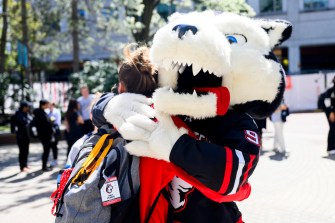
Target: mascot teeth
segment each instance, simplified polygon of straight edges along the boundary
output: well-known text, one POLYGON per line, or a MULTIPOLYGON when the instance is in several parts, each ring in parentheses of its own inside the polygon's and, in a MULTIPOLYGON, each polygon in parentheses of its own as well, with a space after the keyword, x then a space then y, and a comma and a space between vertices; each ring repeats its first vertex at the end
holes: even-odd
POLYGON ((181 67, 179 69, 179 73, 183 73, 186 67, 186 65, 183 66, 182 64, 181 67))
POLYGON ((172 62, 171 66, 171 70, 174 70, 177 66, 178 68, 178 64, 173 62, 172 62))
POLYGON ((193 96, 197 97, 197 94, 195 90, 193 90, 193 96))
POLYGON ((194 76, 195 76, 200 72, 201 68, 201 67, 194 64, 192 66, 192 71, 194 76))

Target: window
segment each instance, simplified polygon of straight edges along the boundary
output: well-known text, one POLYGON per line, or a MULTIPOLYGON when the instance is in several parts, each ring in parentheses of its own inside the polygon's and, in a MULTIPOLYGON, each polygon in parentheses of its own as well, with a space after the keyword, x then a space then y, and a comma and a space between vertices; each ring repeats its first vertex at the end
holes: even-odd
POLYGON ((260 0, 260 12, 263 13, 282 12, 283 11, 282 6, 282 0, 260 0))
POLYGON ((287 73, 289 64, 288 57, 288 48, 284 47, 280 47, 282 48, 275 48, 273 51, 273 52, 277 58, 278 60, 282 65, 282 66, 287 73))
POLYGON ((328 7, 328 0, 304 0, 304 10, 309 10, 324 9, 328 7))
POLYGON ((320 70, 335 70, 335 46, 333 43, 333 45, 311 46, 306 46, 300 47, 301 66, 301 70, 304 71, 317 72, 320 70))

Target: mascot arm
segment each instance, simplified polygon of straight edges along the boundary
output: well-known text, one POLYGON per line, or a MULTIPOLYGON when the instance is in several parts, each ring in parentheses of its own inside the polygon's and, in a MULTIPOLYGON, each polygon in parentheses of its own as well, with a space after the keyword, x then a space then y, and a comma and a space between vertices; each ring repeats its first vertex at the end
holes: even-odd
POLYGON ((112 124, 116 129, 120 131, 121 135, 120 127, 127 123, 127 119, 134 116, 138 116, 144 119, 147 118, 154 118, 155 113, 153 109, 150 105, 152 104, 151 99, 139 94, 129 93, 123 93, 113 97, 112 93, 104 95, 96 102, 91 111, 92 115, 92 120, 94 124, 101 123, 103 124, 108 123, 112 124))
POLYGON ((259 151, 259 140, 257 132, 248 130, 240 126, 229 132, 224 135, 218 144, 212 143, 205 141, 199 141, 187 135, 181 136, 173 146, 170 156, 170 161, 204 184, 207 187, 222 194, 227 194, 234 193, 239 189, 242 184, 246 183, 248 178, 253 172, 258 161, 259 151))

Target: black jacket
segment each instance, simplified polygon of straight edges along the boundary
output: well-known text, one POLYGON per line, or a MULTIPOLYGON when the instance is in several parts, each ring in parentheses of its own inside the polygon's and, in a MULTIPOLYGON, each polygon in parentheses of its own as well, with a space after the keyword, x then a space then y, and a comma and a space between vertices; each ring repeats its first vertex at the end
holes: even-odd
MULTIPOLYGON (((182 117, 186 123, 198 137, 198 140, 194 139, 187 135, 180 137, 175 144, 170 155, 170 161, 180 167, 207 187, 224 195, 233 194, 241 188, 241 185, 247 182, 249 177, 253 172, 258 161, 260 148, 260 140, 257 127, 253 119, 248 114, 233 111, 229 111, 226 115, 203 120, 193 120, 187 117, 182 117)), ((189 222, 196 223, 198 222, 235 223, 240 219, 241 215, 237 207, 234 202, 220 203, 215 202, 206 197, 195 188, 186 184, 179 179, 175 178, 169 185, 169 192, 170 202, 174 208, 173 219, 177 222, 189 222)))
POLYGON ((31 119, 31 117, 27 114, 29 113, 23 112, 19 110, 15 113, 15 117, 16 135, 18 139, 25 140, 29 140, 28 129, 28 124, 30 123, 31 119))
POLYGON ((34 115, 34 121, 37 129, 38 137, 41 138, 45 139, 46 138, 51 138, 53 133, 52 123, 48 116, 43 109, 39 108, 37 109, 35 109, 33 113, 34 115))

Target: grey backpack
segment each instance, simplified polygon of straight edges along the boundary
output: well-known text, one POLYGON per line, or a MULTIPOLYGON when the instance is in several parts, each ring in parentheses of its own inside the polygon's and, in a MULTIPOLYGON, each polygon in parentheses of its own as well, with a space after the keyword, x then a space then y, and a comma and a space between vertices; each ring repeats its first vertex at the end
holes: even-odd
POLYGON ((62 182, 52 196, 56 204, 54 214, 56 217, 55 223, 113 223, 130 222, 134 223, 139 222, 139 159, 131 155, 125 150, 124 146, 126 142, 116 131, 115 133, 102 136, 96 133, 86 140, 78 153, 71 167, 63 171, 62 178, 62 182), (100 160, 102 161, 92 168, 94 161, 100 160), (106 149, 111 142, 110 139, 114 139, 110 149, 106 149), (97 149, 100 143, 101 148, 97 149), (106 139, 102 142, 102 137, 106 139), (91 168, 91 173, 87 170, 91 168))

